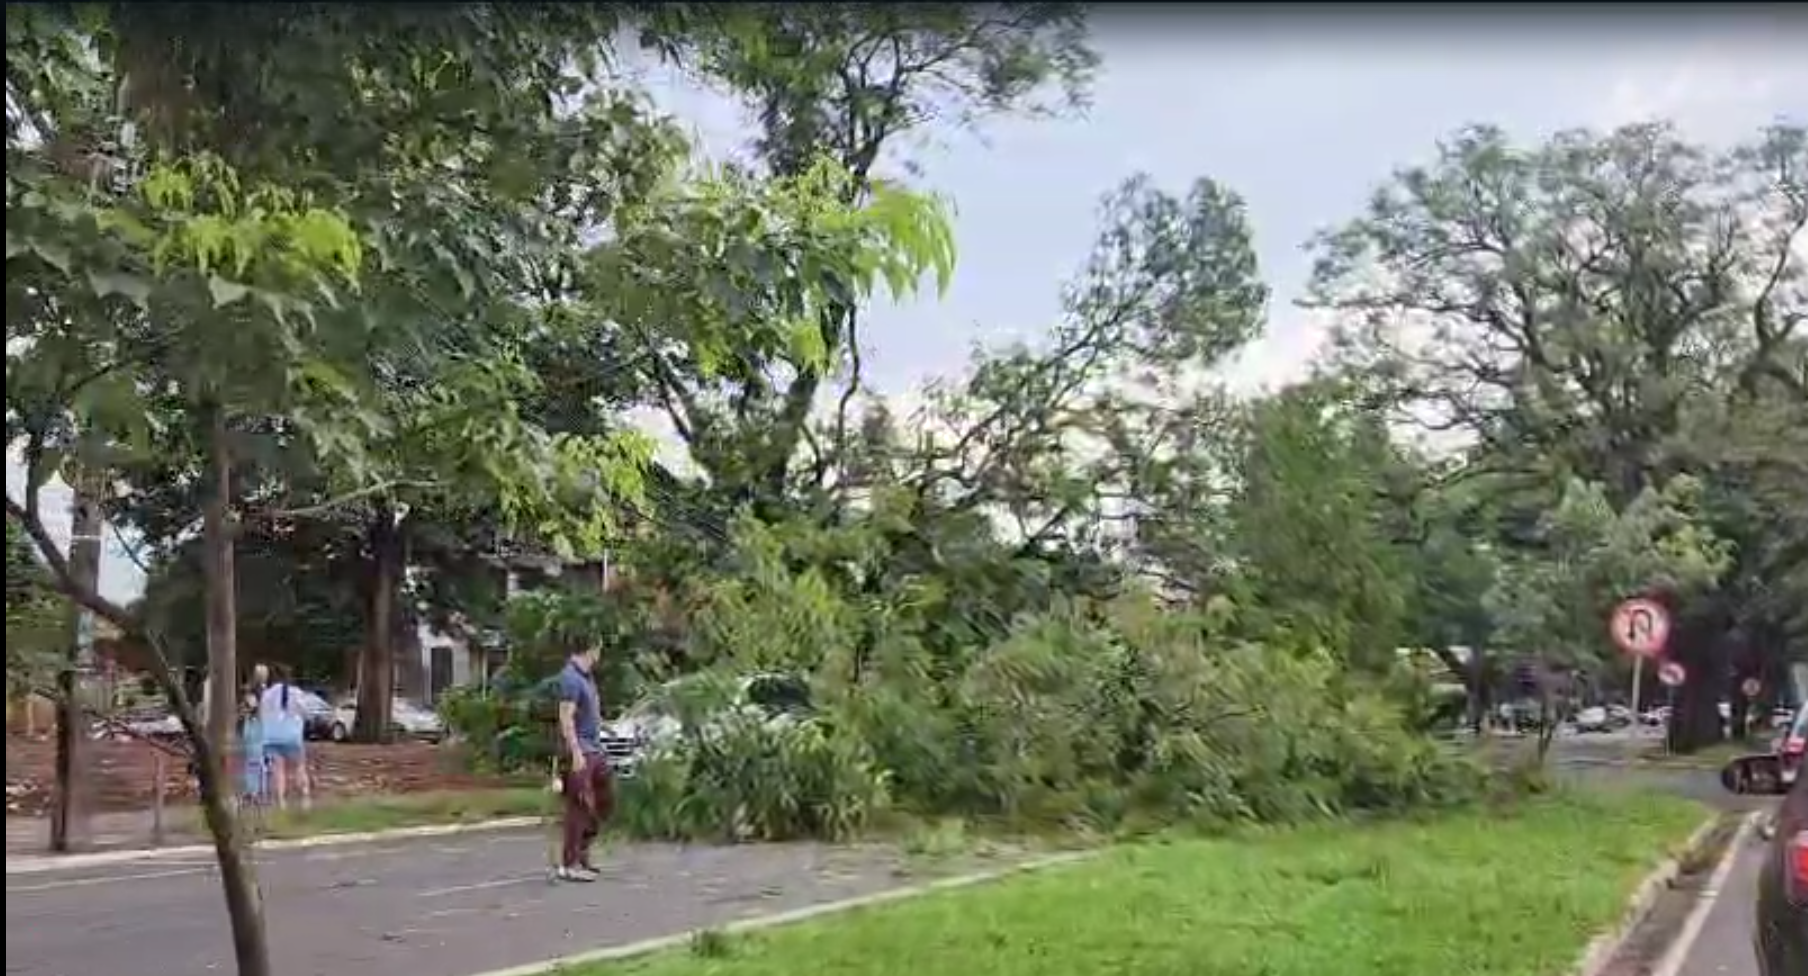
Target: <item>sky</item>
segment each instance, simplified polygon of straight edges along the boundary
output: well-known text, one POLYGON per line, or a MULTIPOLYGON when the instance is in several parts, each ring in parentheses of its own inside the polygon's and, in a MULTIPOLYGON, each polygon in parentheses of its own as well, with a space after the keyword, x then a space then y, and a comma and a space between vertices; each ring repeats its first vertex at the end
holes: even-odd
MULTIPOLYGON (((925 380, 959 373, 973 344, 1037 339, 1055 318, 1059 284, 1081 265, 1095 234, 1098 198, 1140 170, 1174 193, 1206 175, 1239 192, 1248 205, 1266 278, 1274 291, 1267 332, 1228 371, 1225 380, 1244 391, 1271 387, 1300 375, 1326 335, 1325 323, 1293 307, 1310 267, 1302 245, 1313 233, 1357 215, 1368 195, 1394 168, 1429 158, 1438 139, 1469 123, 1490 122, 1527 141, 1576 126, 1597 128, 1667 117, 1697 141, 1724 145, 1778 119, 1808 120, 1808 16, 1728 6, 1725 14, 1608 16, 1604 6, 1587 15, 1503 12, 1418 19, 1401 12, 1266 16, 1186 13, 1100 13, 1094 36, 1103 61, 1089 110, 1082 118, 991 121, 979 135, 951 133, 912 156, 924 168, 919 184, 947 197, 954 205, 960 264, 948 294, 872 310, 863 329, 869 386, 906 400, 925 380)), ((691 124, 707 152, 734 153, 749 132, 736 105, 653 70, 646 78, 660 104, 691 124)), ((132 598, 142 586, 141 573, 116 551, 104 561, 102 587, 112 597, 132 598)), ((47 488, 46 511, 65 510, 67 490, 47 488)), ((8 460, 8 493, 21 488, 21 472, 8 460)), ((52 529, 67 533, 67 515, 52 529)))

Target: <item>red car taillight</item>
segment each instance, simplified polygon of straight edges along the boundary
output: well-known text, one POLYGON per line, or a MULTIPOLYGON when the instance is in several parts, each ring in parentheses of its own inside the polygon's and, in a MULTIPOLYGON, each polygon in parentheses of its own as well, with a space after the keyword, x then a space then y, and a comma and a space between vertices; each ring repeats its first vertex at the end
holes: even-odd
POLYGON ((1808 750, 1808 739, 1798 736, 1791 736, 1784 741, 1782 751, 1785 756, 1800 757, 1808 750))

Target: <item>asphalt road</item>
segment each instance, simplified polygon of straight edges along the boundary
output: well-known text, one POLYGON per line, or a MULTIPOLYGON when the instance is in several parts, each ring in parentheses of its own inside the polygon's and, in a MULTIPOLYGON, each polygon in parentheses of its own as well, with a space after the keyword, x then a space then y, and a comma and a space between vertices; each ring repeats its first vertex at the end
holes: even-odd
MULTIPOLYGON (((695 847, 636 845, 611 850, 599 858, 606 875, 597 885, 551 885, 546 882, 547 836, 537 830, 264 853, 259 863, 274 959, 280 976, 462 976, 590 949, 647 939, 891 888, 917 880, 891 851, 794 846, 695 847)), ((5 958, 8 976, 193 976, 233 972, 223 903, 210 856, 12 875, 7 878, 5 958)), ((1749 942, 1756 849, 1746 850, 1681 976, 1757 976, 1749 942)), ((1651 780, 1710 803, 1727 800, 1713 771, 1637 768, 1625 762, 1638 743, 1580 737, 1560 743, 1553 758, 1565 775, 1588 781, 1625 777, 1651 780)))
MULTIPOLYGON (((877 849, 831 849, 807 845, 719 847, 636 845, 598 853, 605 877, 597 883, 552 885, 546 880, 547 837, 536 832, 482 834, 266 853, 259 860, 275 969, 285 976, 461 976, 606 946, 672 934, 899 886, 913 881, 895 854, 877 849)), ((193 976, 233 972, 222 894, 207 856, 8 876, 6 884, 6 971, 9 976, 193 976)))
POLYGON ((1760 843, 1749 843, 1739 852, 1733 870, 1720 890, 1698 939, 1677 976, 1759 976, 1753 944, 1755 897, 1758 874, 1764 849, 1760 843))

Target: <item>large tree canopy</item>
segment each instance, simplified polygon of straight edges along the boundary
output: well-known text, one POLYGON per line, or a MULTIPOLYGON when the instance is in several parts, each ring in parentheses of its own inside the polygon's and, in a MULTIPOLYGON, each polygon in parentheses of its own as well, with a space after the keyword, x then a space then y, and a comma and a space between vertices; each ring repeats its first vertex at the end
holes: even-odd
POLYGON ((1673 650, 1697 678, 1686 687, 1684 739, 1713 735, 1716 702, 1729 693, 1731 679, 1805 653, 1799 618, 1776 598, 1799 575, 1800 525, 1777 504, 1781 473, 1801 465, 1801 445, 1788 433, 1808 422, 1808 345, 1801 329, 1808 316, 1808 137, 1800 125, 1774 125, 1747 144, 1722 152, 1691 144, 1666 125, 1650 123, 1605 133, 1570 132, 1528 149, 1490 127, 1467 130, 1441 146, 1435 163, 1403 171, 1377 195, 1367 214, 1320 241, 1313 304, 1337 312, 1344 323, 1341 363, 1380 385, 1413 423, 1460 435, 1472 469, 1489 476, 1508 537, 1537 564, 1550 560, 1534 513, 1573 501, 1572 478, 1592 482, 1602 493, 1589 506, 1600 518, 1628 516, 1683 474, 1698 480, 1690 517, 1702 539, 1720 538, 1733 562, 1686 596, 1671 591, 1664 574, 1686 572, 1679 564, 1616 582, 1590 602, 1652 589, 1673 598, 1681 620, 1673 650), (1766 444, 1762 463, 1751 454, 1753 436, 1766 444))

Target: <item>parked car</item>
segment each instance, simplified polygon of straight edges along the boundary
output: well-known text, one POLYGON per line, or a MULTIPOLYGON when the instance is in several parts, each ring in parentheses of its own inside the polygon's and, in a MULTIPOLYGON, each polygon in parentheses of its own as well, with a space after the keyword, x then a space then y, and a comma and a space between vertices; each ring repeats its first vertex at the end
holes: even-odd
POLYGON ((1803 764, 1804 754, 1808 752, 1808 703, 1804 703, 1797 711, 1788 729, 1773 743, 1773 750, 1780 758, 1780 775, 1784 785, 1793 785, 1798 778, 1803 764))
POLYGON ((1722 782, 1731 792, 1764 795, 1787 794, 1773 824, 1760 873, 1756 896, 1754 944, 1761 976, 1797 976, 1808 971, 1808 778, 1796 777, 1792 785, 1784 783, 1782 773, 1783 757, 1779 752, 1736 758, 1722 771, 1722 782))
POLYGON ((1808 971, 1808 780, 1797 777, 1778 817, 1776 834, 1760 877, 1757 918, 1757 946, 1763 976, 1794 976, 1808 971))
MULTIPOLYGON (((445 735, 445 723, 438 714, 419 704, 398 697, 391 700, 391 729, 397 736, 439 742, 445 735)), ((357 715, 356 701, 343 702, 335 708, 327 737, 336 742, 346 741, 355 727, 357 715)))
MULTIPOLYGON (((686 677, 666 683, 631 706, 619 719, 604 724, 603 750, 618 774, 629 776, 649 750, 673 744, 684 731, 685 723, 681 717, 687 710, 684 700, 691 692, 704 692, 699 679, 686 677)), ((770 723, 805 722, 814 716, 815 708, 808 682, 799 676, 777 673, 756 673, 737 678, 724 703, 717 704, 698 723, 698 731, 705 736, 736 712, 770 723)))
POLYGON ((176 739, 184 734, 179 720, 168 709, 160 708, 137 709, 122 716, 117 721, 97 723, 94 732, 94 738, 108 739, 126 737, 161 740, 176 739))
POLYGON ((1608 732, 1612 727, 1612 720, 1608 709, 1602 706, 1590 706, 1579 709, 1575 714, 1572 721, 1577 732, 1585 733, 1608 732))
POLYGON ((314 691, 299 688, 295 691, 299 694, 304 723, 304 736, 311 740, 328 739, 332 737, 332 730, 336 721, 336 710, 326 696, 314 691))

